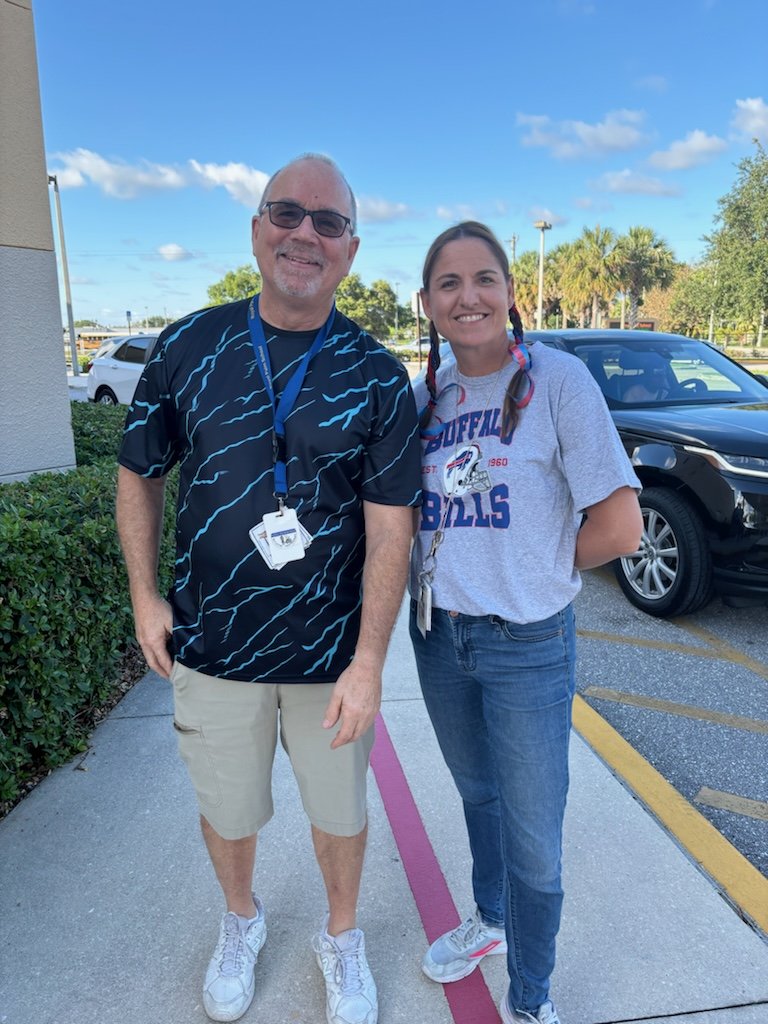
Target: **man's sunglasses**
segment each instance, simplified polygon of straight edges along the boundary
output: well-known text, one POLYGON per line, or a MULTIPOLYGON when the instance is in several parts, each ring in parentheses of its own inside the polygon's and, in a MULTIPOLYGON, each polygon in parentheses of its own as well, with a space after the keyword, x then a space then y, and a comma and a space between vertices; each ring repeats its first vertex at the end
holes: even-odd
POLYGON ((282 201, 266 202, 262 208, 267 210, 272 224, 284 229, 295 229, 301 224, 306 216, 310 216, 315 231, 322 236, 335 238, 341 236, 347 227, 351 225, 351 219, 331 210, 318 210, 310 211, 293 202, 282 201))

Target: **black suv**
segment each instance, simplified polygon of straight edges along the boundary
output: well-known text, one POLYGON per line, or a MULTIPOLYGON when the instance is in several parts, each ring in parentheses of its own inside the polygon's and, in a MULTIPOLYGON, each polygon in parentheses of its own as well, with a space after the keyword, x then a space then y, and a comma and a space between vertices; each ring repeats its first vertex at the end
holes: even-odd
MULTIPOLYGON (((602 390, 628 454, 643 485, 641 503, 645 528, 639 551, 615 562, 616 577, 625 595, 635 606, 652 615, 666 617, 690 613, 704 605, 716 591, 727 604, 768 603, 768 380, 751 373, 707 343, 677 335, 638 331, 565 329, 527 332, 526 341, 543 343, 574 354, 586 364, 602 390)), ((535 376, 535 345, 532 352, 535 376)))

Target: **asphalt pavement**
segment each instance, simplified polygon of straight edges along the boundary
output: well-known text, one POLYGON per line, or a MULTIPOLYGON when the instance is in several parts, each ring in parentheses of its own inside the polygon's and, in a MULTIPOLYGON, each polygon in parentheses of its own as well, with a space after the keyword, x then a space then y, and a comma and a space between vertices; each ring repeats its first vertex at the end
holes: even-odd
MULTIPOLYGON (((0 1024, 203 1024, 200 983, 217 934, 222 898, 199 836, 195 801, 176 751, 169 684, 150 673, 138 683, 95 731, 88 752, 50 775, 0 823, 0 1024)), ((566 897, 553 990, 563 1024, 768 1024, 768 946, 763 935, 743 920, 661 824, 576 733, 571 748, 572 784, 566 820, 564 863, 566 897)), ((421 974, 420 958, 434 931, 471 910, 468 852, 460 804, 436 745, 420 695, 404 615, 396 627, 385 672, 385 693, 370 781, 370 838, 358 916, 379 990, 381 1024, 498 1024, 497 1006, 506 986, 504 957, 489 958, 471 977, 443 988, 421 974)), ((320 1024, 324 1019, 323 985, 309 943, 324 911, 323 888, 287 757, 279 751, 274 776, 276 814, 260 836, 254 887, 266 905, 269 938, 259 960, 255 998, 244 1024, 320 1024)))

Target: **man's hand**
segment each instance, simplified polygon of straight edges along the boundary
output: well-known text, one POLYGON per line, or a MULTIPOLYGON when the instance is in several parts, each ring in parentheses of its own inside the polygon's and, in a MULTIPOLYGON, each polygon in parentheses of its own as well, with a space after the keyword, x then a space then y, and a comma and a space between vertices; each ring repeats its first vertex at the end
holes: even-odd
POLYGON ((157 587, 157 570, 163 517, 165 478, 146 479, 120 465, 118 473, 116 508, 118 531, 127 567, 135 624, 135 633, 149 667, 167 679, 173 664, 166 645, 172 633, 172 611, 170 605, 159 595, 157 587))
POLYGON ((366 555, 363 576, 361 622, 354 659, 337 680, 323 720, 323 728, 330 729, 342 723, 330 746, 334 749, 360 738, 374 722, 381 703, 382 671, 391 632, 401 604, 407 575, 413 516, 411 507, 382 505, 363 501, 366 539, 366 555))
POLYGON ((381 702, 381 666, 372 659, 367 660, 356 657, 349 666, 339 677, 334 687, 323 721, 323 728, 331 730, 340 720, 341 726, 331 744, 331 749, 336 749, 345 744, 359 739, 372 725, 379 710, 381 702))
POLYGON ((172 611, 169 603, 158 595, 153 598, 145 598, 134 604, 136 636, 149 667, 163 677, 168 678, 172 668, 172 659, 168 650, 168 642, 172 634, 172 611))

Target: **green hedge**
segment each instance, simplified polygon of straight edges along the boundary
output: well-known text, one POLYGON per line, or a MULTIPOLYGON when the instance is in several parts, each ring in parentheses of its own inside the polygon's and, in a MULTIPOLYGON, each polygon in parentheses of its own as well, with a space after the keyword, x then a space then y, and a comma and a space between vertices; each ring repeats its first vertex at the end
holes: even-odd
POLYGON ((70 404, 75 445, 76 461, 79 468, 99 463, 106 459, 114 465, 118 454, 127 410, 125 406, 106 406, 74 401, 70 404))
MULTIPOLYGON (((27 481, 0 486, 0 811, 9 807, 25 790, 29 782, 87 747, 87 737, 100 708, 114 696, 121 660, 133 642, 133 627, 127 583, 115 527, 114 497, 117 472, 116 456, 126 410, 75 402, 71 404, 78 468, 63 474, 38 474, 27 481)), ((162 556, 162 588, 170 584, 175 495, 169 488, 162 556)))

